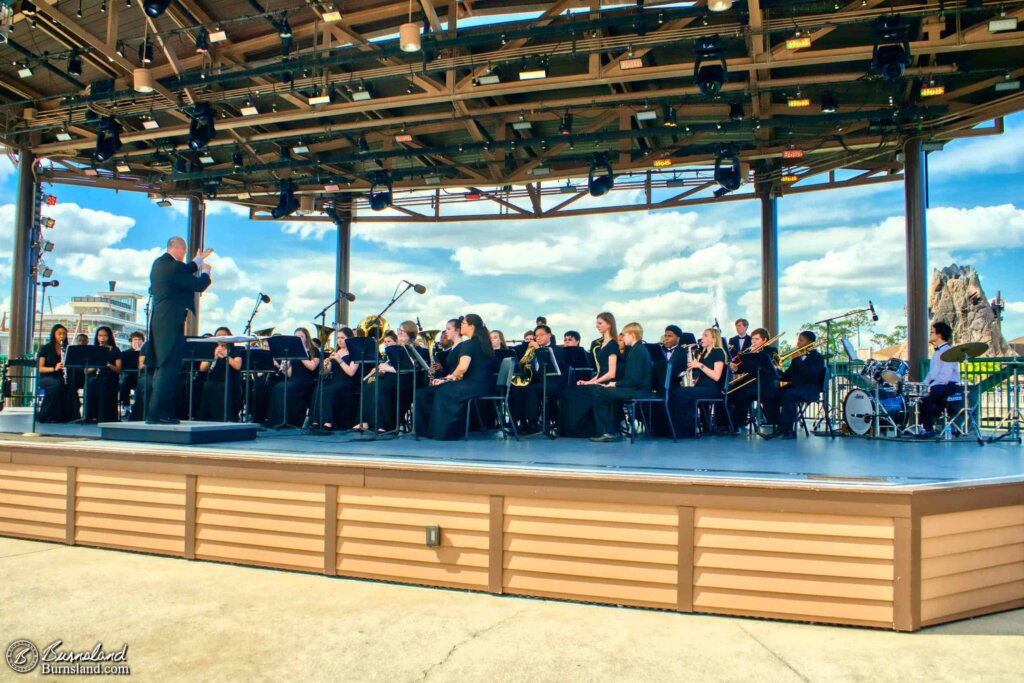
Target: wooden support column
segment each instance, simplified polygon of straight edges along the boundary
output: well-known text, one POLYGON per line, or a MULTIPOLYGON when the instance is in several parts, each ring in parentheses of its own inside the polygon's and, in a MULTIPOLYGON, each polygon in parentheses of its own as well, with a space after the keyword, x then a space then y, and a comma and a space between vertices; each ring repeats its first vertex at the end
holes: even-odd
MULTIPOLYGON (((188 220, 187 259, 192 260, 200 250, 204 248, 205 236, 205 203, 203 199, 190 195, 188 202, 189 209, 188 220)), ((186 336, 198 336, 199 332, 200 304, 201 299, 200 294, 195 294, 195 315, 189 316, 186 325, 186 336)))
MULTIPOLYGON (((35 179, 33 168, 36 156, 28 145, 19 149, 17 199, 15 217, 12 259, 11 301, 8 321, 9 329, 8 347, 4 350, 10 359, 17 359, 31 354, 35 319, 35 276, 34 267, 36 254, 33 244, 38 222, 36 199, 39 186, 35 179)), ((23 393, 32 374, 27 368, 11 367, 9 377, 16 385, 15 393, 23 393)))
POLYGON ((338 202, 335 207, 333 218, 338 231, 336 259, 336 296, 339 300, 335 310, 335 325, 349 325, 350 314, 349 301, 341 296, 341 292, 350 292, 351 234, 351 226, 355 211, 354 203, 350 200, 343 202, 338 202))
POLYGON ((927 175, 921 138, 914 138, 906 141, 904 148, 906 279, 909 374, 912 381, 921 381, 921 364, 928 354, 929 321, 928 306, 927 238, 925 205, 927 188, 927 175))

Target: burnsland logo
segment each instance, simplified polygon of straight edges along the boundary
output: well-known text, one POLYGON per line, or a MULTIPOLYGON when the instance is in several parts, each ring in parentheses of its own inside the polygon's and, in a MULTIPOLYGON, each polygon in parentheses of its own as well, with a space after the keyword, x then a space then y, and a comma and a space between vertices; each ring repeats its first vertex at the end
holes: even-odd
POLYGON ((41 675, 130 675, 130 669, 127 663, 127 643, 123 644, 118 650, 107 652, 101 643, 96 643, 91 650, 78 651, 72 650, 62 650, 63 641, 59 639, 52 642, 40 651, 32 641, 25 639, 18 639, 9 644, 6 651, 6 661, 10 669, 18 673, 29 673, 38 667, 41 675))

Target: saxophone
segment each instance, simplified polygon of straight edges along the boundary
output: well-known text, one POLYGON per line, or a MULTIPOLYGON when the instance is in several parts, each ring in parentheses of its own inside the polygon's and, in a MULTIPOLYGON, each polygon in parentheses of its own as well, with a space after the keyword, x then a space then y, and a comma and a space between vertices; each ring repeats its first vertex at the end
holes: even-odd
MULTIPOLYGON (((680 382, 680 386, 686 388, 695 387, 698 380, 697 370, 692 370, 687 367, 683 372, 680 382)), ((691 362, 700 361, 703 357, 704 349, 697 344, 692 344, 686 346, 687 354, 687 365, 691 362)))

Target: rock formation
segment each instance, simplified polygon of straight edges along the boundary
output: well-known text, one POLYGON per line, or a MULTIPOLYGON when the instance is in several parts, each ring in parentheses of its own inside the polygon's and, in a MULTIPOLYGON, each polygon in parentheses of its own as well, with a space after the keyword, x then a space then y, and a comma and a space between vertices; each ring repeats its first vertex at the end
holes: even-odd
POLYGON ((972 341, 982 341, 990 346, 985 356, 1007 356, 1013 354, 1001 331, 1001 325, 983 291, 978 274, 974 267, 953 264, 945 268, 933 270, 929 290, 929 309, 931 322, 944 321, 952 327, 954 344, 972 341))

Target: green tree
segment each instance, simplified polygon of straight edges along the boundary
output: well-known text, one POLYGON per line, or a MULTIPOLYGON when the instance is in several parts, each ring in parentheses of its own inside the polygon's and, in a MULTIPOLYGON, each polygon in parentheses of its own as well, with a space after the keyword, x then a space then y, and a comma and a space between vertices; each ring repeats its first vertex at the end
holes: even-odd
MULTIPOLYGON (((832 353, 842 353, 839 339, 847 338, 856 346, 859 333, 864 334, 873 332, 874 324, 868 311, 863 311, 852 316, 831 322, 831 331, 832 353)), ((825 336, 827 325, 815 323, 804 323, 800 330, 811 330, 820 338, 825 336)), ((795 345, 795 334, 793 341, 795 345)))
POLYGON ((907 326, 904 322, 896 325, 890 333, 886 334, 881 332, 873 334, 872 339, 872 344, 876 346, 883 347, 892 346, 900 343, 907 338, 907 326))

